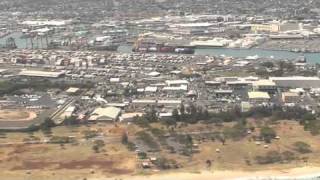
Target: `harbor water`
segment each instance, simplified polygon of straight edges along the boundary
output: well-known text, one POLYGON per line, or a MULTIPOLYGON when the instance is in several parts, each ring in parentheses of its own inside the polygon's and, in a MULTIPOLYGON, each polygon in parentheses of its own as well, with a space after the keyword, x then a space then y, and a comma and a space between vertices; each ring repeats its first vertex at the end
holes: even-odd
MULTIPOLYGON (((225 56, 237 58, 244 58, 248 56, 257 56, 261 58, 270 58, 286 60, 293 60, 298 58, 304 55, 308 63, 314 64, 316 63, 320 63, 320 53, 303 53, 283 51, 267 50, 253 48, 249 49, 240 49, 218 48, 202 48, 200 49, 196 49, 195 52, 196 55, 206 55, 221 56, 225 56)), ((5 45, 6 39, 10 37, 14 37, 16 44, 18 48, 31 48, 30 44, 26 39, 20 38, 22 34, 17 32, 18 33, 13 33, 5 37, 1 38, 0 39, 0 45, 5 45)), ((120 52, 126 53, 130 53, 132 49, 132 46, 128 45, 123 45, 118 48, 119 53, 120 52)), ((46 44, 43 39, 39 39, 38 41, 37 39, 37 47, 40 48, 45 48, 45 44, 46 44)))
MULTIPOLYGON (((196 55, 206 55, 221 56, 225 56, 237 58, 245 58, 248 56, 256 56, 256 55, 261 58, 271 58, 285 60, 293 60, 298 58, 304 55, 308 63, 314 64, 316 63, 320 63, 320 53, 300 53, 294 52, 284 51, 266 50, 253 48, 249 49, 241 49, 219 48, 202 48, 200 49, 196 49, 195 52, 196 55)), ((132 47, 130 46, 123 46, 119 47, 118 51, 122 52, 127 53, 131 52, 132 47)))

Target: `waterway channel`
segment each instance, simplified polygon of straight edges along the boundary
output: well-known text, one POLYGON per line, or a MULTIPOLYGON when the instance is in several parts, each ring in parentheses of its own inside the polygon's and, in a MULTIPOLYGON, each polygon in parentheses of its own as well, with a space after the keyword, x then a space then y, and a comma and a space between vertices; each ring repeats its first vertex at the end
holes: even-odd
MULTIPOLYGON (((196 49, 195 52, 196 55, 203 55, 224 56, 228 56, 236 58, 244 58, 248 56, 257 56, 261 58, 287 59, 292 60, 296 59, 304 55, 308 63, 314 64, 315 63, 320 63, 320 53, 303 53, 284 51, 266 50, 254 48, 248 49, 239 49, 219 48, 203 48, 199 49, 196 49)), ((0 45, 4 45, 7 38, 12 37, 15 39, 16 45, 20 48, 30 48, 31 45, 26 41, 27 40, 19 37, 21 37, 21 33, 14 33, 2 38, 0 38, 0 45)), ((127 53, 130 53, 132 48, 130 45, 123 45, 118 48, 119 53, 120 52, 127 53)), ((39 48, 46 48, 45 46, 46 44, 44 39, 40 39, 37 43, 39 48)))

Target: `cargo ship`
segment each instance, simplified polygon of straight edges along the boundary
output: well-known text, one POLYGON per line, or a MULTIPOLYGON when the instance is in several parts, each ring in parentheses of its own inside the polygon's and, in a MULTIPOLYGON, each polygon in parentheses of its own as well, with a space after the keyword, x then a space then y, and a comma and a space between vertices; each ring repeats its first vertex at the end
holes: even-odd
POLYGON ((169 45, 153 43, 143 43, 141 44, 133 47, 132 51, 135 52, 142 52, 147 53, 151 52, 160 53, 168 53, 185 54, 194 54, 195 51, 193 46, 189 46, 173 45, 169 45))
POLYGON ((166 53, 185 54, 194 54, 195 50, 195 46, 178 45, 174 44, 163 43, 159 43, 154 40, 150 41, 147 41, 141 38, 139 38, 134 44, 134 45, 132 49, 133 52, 152 53, 150 52, 159 53, 166 53))
POLYGON ((89 48, 90 50, 105 51, 117 51, 119 44, 113 39, 109 36, 105 36, 101 37, 97 37, 89 42, 89 48))

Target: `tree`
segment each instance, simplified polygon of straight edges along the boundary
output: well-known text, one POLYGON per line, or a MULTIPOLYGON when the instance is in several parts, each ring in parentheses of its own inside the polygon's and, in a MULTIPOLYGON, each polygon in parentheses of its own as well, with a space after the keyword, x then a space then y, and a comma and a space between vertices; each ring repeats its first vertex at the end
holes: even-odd
POLYGON ((90 130, 86 130, 82 132, 84 134, 84 138, 88 140, 88 139, 93 138, 97 136, 98 136, 98 132, 96 131, 90 130))
POLYGON ((237 124, 236 124, 232 127, 228 127, 224 129, 223 133, 225 136, 234 140, 239 140, 247 135, 247 129, 243 123, 238 122, 237 124))
POLYGON ((51 138, 49 142, 53 144, 63 144, 75 142, 75 139, 67 136, 55 136, 51 137, 51 138))
POLYGON ((68 126, 69 125, 74 125, 79 124, 79 121, 78 121, 76 116, 68 116, 70 117, 65 117, 63 123, 63 124, 68 126))
POLYGON ((150 126, 148 119, 147 120, 145 116, 138 117, 140 116, 136 116, 136 118, 135 116, 133 122, 137 125, 143 128, 149 128, 150 126))
POLYGON ((264 156, 256 156, 256 158, 255 158, 258 163, 261 164, 270 164, 280 162, 282 159, 281 154, 279 152, 275 151, 268 151, 266 155, 264 156))
POLYGON ((137 139, 141 140, 142 141, 149 147, 154 150, 158 151, 160 149, 159 145, 155 139, 148 133, 145 131, 140 131, 136 133, 137 139))
POLYGON ((203 118, 204 120, 208 120, 210 117, 210 116, 209 112, 206 108, 203 113, 203 118))
POLYGON ((148 110, 147 111, 144 116, 148 122, 156 122, 158 119, 157 112, 154 106, 153 106, 148 110))
POLYGON ((177 109, 173 109, 172 114, 173 119, 177 122, 178 121, 180 121, 180 117, 179 113, 177 109))
POLYGON ((212 165, 212 164, 211 160, 206 160, 207 169, 208 167, 209 169, 212 165))
POLYGON ((281 157, 280 153, 276 151, 269 151, 268 153, 267 151, 266 158, 272 163, 273 163, 281 161, 282 158, 281 157))
POLYGON ((147 153, 143 152, 138 152, 138 154, 137 154, 140 160, 141 159, 146 159, 147 157, 147 153))
POLYGON ((303 154, 312 152, 311 147, 310 145, 306 143, 301 141, 298 141, 293 144, 295 150, 298 152, 303 154))
POLYGON ((51 136, 52 133, 51 128, 55 126, 55 123, 51 120, 53 119, 47 118, 40 124, 40 128, 45 135, 46 136, 48 137, 51 136))
POLYGON ((265 67, 268 68, 273 68, 274 66, 273 62, 270 61, 264 62, 260 65, 265 67))
POLYGON ((101 148, 102 148, 106 145, 105 144, 103 140, 95 140, 93 143, 92 149, 97 153, 99 153, 101 148))
POLYGON ((195 118, 197 114, 197 109, 195 105, 194 104, 190 104, 190 108, 189 106, 190 110, 190 114, 191 118, 195 118))
POLYGON ((191 136, 189 135, 187 135, 186 138, 186 145, 187 147, 191 147, 192 149, 193 144, 193 140, 191 136))
POLYGON ((294 160, 295 158, 295 154, 293 152, 289 151, 285 151, 283 152, 282 153, 282 159, 289 162, 294 160))
POLYGON ((99 147, 97 145, 93 145, 92 148, 93 149, 95 153, 99 153, 99 147))
POLYGON ((182 119, 184 117, 185 113, 185 108, 184 104, 181 103, 180 108, 180 112, 182 119))
POLYGON ((255 74, 259 76, 264 77, 268 76, 268 71, 264 69, 258 68, 260 69, 256 69, 255 72, 255 74))
POLYGON ((159 158, 153 163, 160 169, 166 169, 177 168, 178 166, 177 167, 177 162, 174 160, 172 160, 164 158, 159 158))
POLYGON ((272 139, 274 139, 276 137, 276 133, 275 130, 269 127, 265 126, 266 127, 262 127, 260 131, 260 138, 261 136, 266 143, 271 143, 272 139))
POLYGON ((42 130, 50 130, 53 126, 54 128, 55 124, 52 120, 51 118, 47 118, 41 123, 40 128, 42 130))
POLYGON ((121 139, 122 144, 127 145, 128 143, 128 137, 127 133, 123 133, 121 139))

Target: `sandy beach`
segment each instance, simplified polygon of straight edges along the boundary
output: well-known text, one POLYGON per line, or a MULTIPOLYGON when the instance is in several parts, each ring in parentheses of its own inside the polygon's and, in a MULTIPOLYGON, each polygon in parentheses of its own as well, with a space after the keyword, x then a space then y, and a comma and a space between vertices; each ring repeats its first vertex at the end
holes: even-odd
POLYGON ((89 180, 199 180, 211 180, 215 179, 224 180, 230 180, 259 179, 300 179, 309 179, 314 178, 320 176, 320 167, 300 167, 302 168, 297 168, 285 170, 271 170, 251 172, 249 171, 213 171, 215 172, 203 171, 198 173, 176 172, 163 173, 152 175, 147 175, 125 176, 109 178, 94 178, 89 180))

